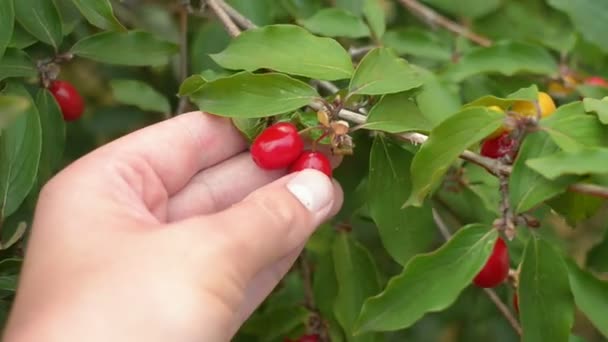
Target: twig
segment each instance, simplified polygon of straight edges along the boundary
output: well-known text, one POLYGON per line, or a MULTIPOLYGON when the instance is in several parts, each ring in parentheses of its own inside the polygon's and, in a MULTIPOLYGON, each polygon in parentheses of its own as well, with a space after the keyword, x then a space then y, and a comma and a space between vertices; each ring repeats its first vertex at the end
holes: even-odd
POLYGON ((492 45, 492 41, 488 38, 475 33, 464 27, 439 14, 430 8, 427 7, 416 0, 398 0, 402 5, 422 18, 432 24, 446 28, 448 30, 466 38, 482 46, 487 47, 492 45))
POLYGON ((487 295, 492 301, 503 315, 509 322, 515 331, 521 336, 523 333, 522 329, 518 321, 513 315, 506 304, 502 302, 502 301, 495 292, 494 290, 488 288, 484 288, 484 291, 487 295))
POLYGON ((310 265, 306 259, 306 254, 304 250, 299 258, 300 264, 300 269, 302 277, 304 290, 305 300, 305 304, 308 309, 314 311, 316 310, 314 299, 314 295, 312 287, 312 278, 310 269, 310 265))
POLYGON ((208 5, 222 23, 231 37, 236 37, 240 35, 241 31, 224 9, 223 7, 218 4, 217 0, 207 0, 208 5))
POLYGON ((244 29, 252 29, 257 28, 257 25, 250 20, 235 9, 229 4, 222 0, 216 0, 217 4, 222 7, 227 14, 239 25, 244 29))
MULTIPOLYGON (((191 9, 190 1, 188 0, 183 2, 179 13, 180 17, 180 84, 188 77, 188 41, 187 37, 188 31, 188 23, 189 13, 191 9)), ((177 109, 175 114, 182 114, 186 109, 190 98, 186 96, 182 96, 179 101, 177 109)), ((166 115, 170 117, 169 113, 166 115)))
POLYGON ((573 192, 589 195, 597 197, 604 198, 608 199, 608 188, 592 184, 583 183, 571 184, 568 189, 573 192))
MULTIPOLYGON (((490 299, 496 306, 501 313, 507 320, 511 325, 516 332, 521 336, 522 334, 522 329, 519 323, 507 306, 500 298, 493 289, 485 288, 483 290, 490 299)), ((447 226, 437 211, 433 208, 432 210, 433 218, 439 230, 446 241, 451 238, 451 234, 447 226)))
POLYGON ((358 58, 364 55, 368 52, 375 48, 377 46, 369 45, 371 46, 353 47, 349 48, 348 52, 352 58, 358 58))
POLYGON ((320 88, 322 88, 332 94, 338 93, 340 90, 336 85, 330 82, 326 81, 318 80, 314 80, 313 83, 320 88))

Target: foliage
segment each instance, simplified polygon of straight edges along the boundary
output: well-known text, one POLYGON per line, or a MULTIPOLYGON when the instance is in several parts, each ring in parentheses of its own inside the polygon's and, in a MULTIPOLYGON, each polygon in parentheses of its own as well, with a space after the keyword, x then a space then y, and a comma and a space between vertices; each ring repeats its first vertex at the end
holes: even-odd
POLYGON ((67 164, 108 141, 187 110, 201 110, 230 119, 251 140, 272 120, 291 121, 317 138, 322 129, 330 131, 330 138, 319 141, 345 157, 334 174, 345 190, 345 206, 335 219, 320 227, 308 243, 302 263, 298 263, 237 334, 234 341, 280 341, 313 332, 330 341, 516 341, 521 326, 523 341, 600 341, 608 337, 608 261, 608 234, 604 199, 608 197, 608 87, 585 82, 589 76, 608 77, 607 2, 552 0, 303 0, 214 0, 220 9, 230 6, 246 18, 228 14, 223 21, 205 1, 113 0, 0 0, 0 319, 5 319, 12 302, 36 197, 44 184, 67 164), (483 268, 498 234, 507 237, 512 273, 503 284, 492 290, 477 289, 470 281, 483 268), (76 122, 63 122, 59 105, 46 87, 56 78, 73 82, 86 100, 86 114, 76 122), (515 140, 511 153, 494 160, 479 155, 481 143, 501 129, 515 140), (550 93, 559 108, 549 116, 526 116, 512 109, 527 101, 533 106, 540 91, 550 93), (339 132, 333 123, 349 121, 350 132, 339 132), (518 294, 520 314, 509 303, 518 294))

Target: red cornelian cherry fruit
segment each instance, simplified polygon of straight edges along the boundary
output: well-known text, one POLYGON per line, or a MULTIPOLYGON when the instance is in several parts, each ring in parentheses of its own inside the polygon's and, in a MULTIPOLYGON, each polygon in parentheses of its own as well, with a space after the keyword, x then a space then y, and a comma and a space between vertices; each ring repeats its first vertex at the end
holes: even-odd
POLYGON ((511 152, 515 141, 509 136, 509 132, 505 132, 497 137, 485 140, 482 144, 480 153, 483 156, 495 159, 501 158, 511 152))
POLYGON ((259 167, 269 170, 286 168, 296 160, 302 152, 304 147, 303 141, 298 132, 297 128, 293 124, 286 122, 279 122, 265 129, 254 141, 251 147, 251 154, 254 161, 259 167))
POLYGON ((608 87, 608 81, 605 79, 601 77, 597 76, 593 76, 586 79, 585 80, 585 84, 593 86, 606 87, 608 87))
POLYGON ((80 118, 84 111, 84 101, 77 89, 70 83, 65 81, 56 80, 51 82, 49 90, 56 100, 62 112, 63 117, 65 121, 73 121, 80 118))
POLYGON ((319 342, 320 338, 318 334, 312 334, 308 335, 305 335, 301 337, 300 336, 299 342, 319 342))
POLYGON ((477 286, 483 288, 490 288, 495 287, 505 281, 508 276, 509 270, 509 257, 507 245, 501 237, 499 237, 494 245, 492 253, 481 271, 476 276, 473 280, 473 283, 477 286))
POLYGON ((330 161, 325 155, 319 152, 312 151, 308 150, 303 152, 300 156, 290 167, 289 171, 290 173, 300 171, 306 169, 315 169, 320 171, 326 174, 327 176, 332 177, 332 169, 330 161))

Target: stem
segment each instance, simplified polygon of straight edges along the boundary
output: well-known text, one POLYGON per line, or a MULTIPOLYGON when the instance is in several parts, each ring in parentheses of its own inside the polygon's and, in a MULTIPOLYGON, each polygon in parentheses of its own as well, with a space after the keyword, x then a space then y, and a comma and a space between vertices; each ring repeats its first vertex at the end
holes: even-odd
MULTIPOLYGON (((500 298, 493 289, 485 288, 483 290, 490 299, 496 306, 501 313, 507 320, 511 325, 516 332, 521 336, 522 334, 522 329, 519 323, 507 306, 500 298)), ((451 238, 451 234, 447 226, 437 211, 433 207, 432 211, 434 220, 439 230, 446 241, 447 241, 451 238)))
MULTIPOLYGON (((188 77, 188 25, 189 13, 191 10, 191 6, 189 0, 185 1, 182 1, 182 5, 179 13, 180 17, 180 84, 188 77)), ((185 111, 187 107, 190 99, 186 96, 182 96, 179 101, 177 110, 176 111, 177 115, 181 114, 185 111)), ((171 114, 166 112, 165 118, 170 118, 171 114)))
POLYGON ((316 306, 314 300, 314 295, 312 287, 312 276, 311 272, 310 267, 306 258, 306 254, 304 250, 299 258, 299 262, 300 270, 303 282, 304 290, 305 301, 305 305, 309 310, 316 311, 316 306))
POLYGON ((240 35, 241 31, 224 9, 223 7, 219 5, 218 0, 207 0, 207 3, 212 10, 218 18, 222 23, 231 37, 236 37, 240 35))
POLYGON ((242 28, 247 30, 259 27, 249 19, 243 15, 223 0, 216 0, 217 4, 222 7, 225 12, 242 28))
POLYGON ((430 24, 440 26, 448 30, 466 38, 484 47, 488 47, 492 45, 492 41, 486 37, 475 33, 463 26, 439 14, 430 8, 422 4, 416 0, 398 0, 401 4, 419 17, 430 24))

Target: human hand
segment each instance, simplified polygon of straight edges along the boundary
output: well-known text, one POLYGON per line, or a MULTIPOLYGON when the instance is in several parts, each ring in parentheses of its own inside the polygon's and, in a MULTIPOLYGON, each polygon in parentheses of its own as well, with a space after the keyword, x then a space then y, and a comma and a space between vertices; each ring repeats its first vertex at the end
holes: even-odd
POLYGON ((228 341, 251 313, 264 299, 292 265, 314 229, 338 210, 342 202, 341 188, 319 171, 309 170, 285 176, 285 171, 267 172, 256 167, 246 149, 246 142, 228 120, 196 112, 186 114, 144 129, 110 143, 70 165, 47 184, 40 195, 16 299, 5 333, 5 341, 93 341, 228 341))

